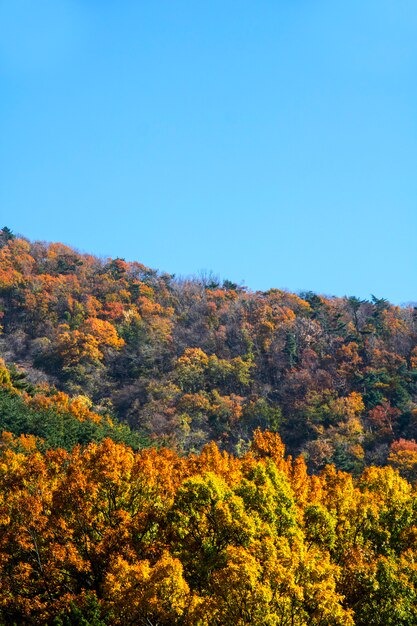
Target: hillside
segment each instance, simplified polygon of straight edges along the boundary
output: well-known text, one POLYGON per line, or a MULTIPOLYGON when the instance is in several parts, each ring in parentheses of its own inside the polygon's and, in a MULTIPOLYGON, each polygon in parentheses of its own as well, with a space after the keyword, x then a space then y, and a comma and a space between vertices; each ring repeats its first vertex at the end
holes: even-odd
POLYGON ((294 294, 279 290, 255 293, 231 283, 199 279, 185 281, 121 259, 99 259, 56 243, 31 242, 4 228, 0 233, 0 589, 0 625, 104 626, 134 624, 154 626, 409 626, 417 623, 417 442, 417 316, 414 308, 393 306, 383 299, 331 298, 310 293, 294 294))
POLYGON ((4 228, 0 238, 0 309, 1 323, 0 354, 6 362, 24 369, 31 384, 49 384, 72 396, 88 396, 98 411, 126 423, 143 438, 184 452, 199 451, 206 442, 215 440, 222 449, 242 454, 256 428, 278 430, 291 455, 303 454, 311 471, 317 471, 330 462, 342 469, 357 473, 368 464, 384 465, 389 458, 409 478, 415 475, 417 464, 417 325, 417 311, 412 307, 395 307, 380 297, 365 302, 354 297, 336 298, 307 293, 295 294, 276 289, 257 293, 226 281, 222 284, 210 279, 177 280, 136 262, 128 263, 121 259, 100 259, 57 243, 31 242, 4 228))

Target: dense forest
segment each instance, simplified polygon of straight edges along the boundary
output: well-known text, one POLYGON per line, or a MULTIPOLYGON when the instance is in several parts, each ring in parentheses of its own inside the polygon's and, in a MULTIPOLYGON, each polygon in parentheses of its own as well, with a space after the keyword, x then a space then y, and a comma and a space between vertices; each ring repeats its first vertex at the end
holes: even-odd
POLYGON ((354 297, 334 298, 308 293, 294 294, 275 289, 265 292, 253 292, 227 281, 220 283, 212 278, 182 280, 121 259, 105 260, 78 252, 61 244, 33 243, 15 236, 6 227, 0 234, 0 356, 33 385, 49 386, 72 396, 89 398, 98 414, 107 415, 129 426, 141 438, 185 452, 198 452, 208 441, 215 441, 221 449, 240 454, 246 450, 255 428, 277 430, 292 455, 302 454, 311 471, 316 472, 329 463, 357 474, 366 466, 391 463, 399 467, 407 478, 414 478, 417 467, 417 341, 417 308, 393 306, 380 297, 367 302, 354 297))
POLYGON ((100 625, 111 624, 230 626, 247 624, 278 626, 376 625, 409 626, 417 622, 417 308, 393 306, 384 298, 327 297, 308 292, 293 294, 276 288, 262 293, 210 276, 184 280, 123 259, 101 259, 57 243, 31 242, 5 227, 0 233, 0 609, 0 624, 100 625))
POLYGON ((320 475, 309 476, 302 458, 293 461, 284 457, 284 447, 277 434, 256 431, 249 451, 239 457, 220 452, 214 443, 206 445, 201 453, 182 456, 169 449, 144 448, 135 454, 129 446, 109 440, 76 447, 69 453, 61 449, 39 452, 35 437, 4 435, 1 442, 0 485, 0 622, 5 625, 40 624, 91 626, 117 625, 168 626, 363 626, 411 626, 417 623, 417 515, 415 491, 392 467, 367 467, 357 480, 329 465, 320 475))

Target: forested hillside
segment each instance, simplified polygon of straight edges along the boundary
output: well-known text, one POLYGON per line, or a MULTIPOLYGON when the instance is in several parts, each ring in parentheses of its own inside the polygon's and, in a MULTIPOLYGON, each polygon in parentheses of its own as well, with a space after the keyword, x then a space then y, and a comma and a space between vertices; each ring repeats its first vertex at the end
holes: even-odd
POLYGON ((182 280, 121 259, 100 259, 58 244, 27 241, 4 228, 0 233, 0 625, 118 626, 411 626, 417 624, 417 315, 413 306, 395 307, 383 299, 331 298, 309 293, 293 294, 283 291, 253 292, 227 281, 220 283, 212 278, 182 280))
POLYGON ((95 412, 124 422, 144 440, 169 446, 180 452, 199 451, 208 441, 215 441, 221 449, 241 454, 247 449, 255 428, 278 430, 292 456, 302 453, 311 471, 316 472, 329 463, 357 475, 366 465, 391 463, 412 480, 417 474, 417 338, 417 310, 411 306, 397 307, 378 297, 366 302, 353 297, 335 298, 308 293, 294 294, 276 289, 255 293, 225 280, 222 284, 212 278, 183 280, 122 259, 102 259, 76 251, 59 243, 30 242, 5 228, 0 232, 0 354, 8 365, 26 371, 31 385, 49 385, 74 397, 82 395, 92 400, 95 412))

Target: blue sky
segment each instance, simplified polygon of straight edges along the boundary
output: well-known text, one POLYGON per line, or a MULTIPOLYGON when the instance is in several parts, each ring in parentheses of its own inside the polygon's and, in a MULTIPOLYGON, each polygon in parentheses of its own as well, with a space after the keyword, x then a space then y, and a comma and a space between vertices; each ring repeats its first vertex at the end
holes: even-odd
POLYGON ((293 291, 307 289, 327 294, 387 297, 395 303, 416 301, 417 236, 417 3, 413 0, 325 1, 173 0, 0 0, 0 222, 32 239, 57 240, 102 256, 119 256, 183 276, 206 270, 256 289, 287 288, 293 291))

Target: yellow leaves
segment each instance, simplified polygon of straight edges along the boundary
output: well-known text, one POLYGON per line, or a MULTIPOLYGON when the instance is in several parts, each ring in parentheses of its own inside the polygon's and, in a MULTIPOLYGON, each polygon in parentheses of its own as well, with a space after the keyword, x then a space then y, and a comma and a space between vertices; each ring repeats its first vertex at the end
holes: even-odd
POLYGON ((10 373, 5 364, 4 360, 0 358, 0 386, 8 390, 12 390, 14 389, 11 378, 10 373))
POLYGON ((183 577, 183 566, 179 560, 171 557, 168 553, 163 553, 161 557, 154 566, 151 573, 151 578, 154 588, 154 596, 152 600, 156 610, 160 610, 161 604, 163 609, 162 614, 178 616, 182 615, 187 604, 187 596, 189 592, 189 588, 183 577))
MULTIPOLYGON (((90 410, 92 405, 91 401, 87 396, 79 395, 73 398, 69 404, 69 412, 76 417, 81 421, 92 415, 90 410)), ((100 416, 97 416, 99 422, 100 420, 100 416)))
POLYGON ((173 327, 173 323, 167 313, 167 316, 156 316, 149 320, 149 327, 150 331, 154 336, 158 340, 162 342, 170 342, 172 338, 171 334, 173 327))
POLYGON ((71 248, 61 243, 57 242, 58 243, 52 243, 48 246, 47 253, 47 258, 50 260, 54 260, 62 256, 71 255, 75 252, 71 248))
POLYGON ((286 291, 275 289, 271 289, 268 293, 274 300, 276 299, 282 305, 289 307, 297 312, 307 312, 311 310, 311 305, 305 300, 301 298, 295 294, 290 293, 286 291))
MULTIPOLYGON (((358 481, 329 465, 319 476, 308 477, 303 459, 286 460, 284 444, 275 433, 257 431, 251 452, 240 459, 218 449, 212 442, 199 455, 179 456, 169 449, 145 449, 135 454, 129 447, 107 440, 74 449, 70 454, 60 451, 38 452, 35 438, 4 436, 0 445, 0 618, 13 614, 17 623, 52 623, 59 611, 69 611, 71 604, 87 611, 87 593, 93 595, 97 616, 117 626, 146 623, 176 626, 353 626, 351 599, 361 597, 375 610, 374 594, 385 593, 384 583, 391 585, 392 593, 414 593, 416 532, 413 490, 392 468, 369 468, 358 481)), ((87 399, 55 394, 55 403, 82 416, 91 410, 87 399)), ((183 402, 205 406, 205 396, 190 393, 183 402)), ((413 451, 416 444, 399 442, 391 452, 413 451)), ((361 406, 359 397, 350 398, 354 412, 361 406)))
POLYGON ((225 547, 229 544, 234 545, 245 545, 253 537, 257 526, 245 510, 242 498, 236 495, 220 477, 207 471, 204 475, 198 475, 185 480, 177 492, 172 512, 175 531, 178 536, 178 554, 182 553, 186 561, 194 559, 193 567, 199 563, 203 571, 212 564, 216 563, 225 547))
POLYGON ((411 492, 411 486, 407 481, 400 477, 398 471, 390 466, 384 467, 376 467, 372 466, 365 469, 361 477, 360 483, 365 493, 372 494, 372 498, 379 503, 384 503, 399 502, 408 499, 411 492))
POLYGON ((142 297, 146 297, 148 299, 152 301, 153 300, 155 296, 155 292, 153 288, 146 284, 141 282, 138 282, 139 292, 142 297))
POLYGON ((28 255, 29 245, 27 242, 21 239, 16 239, 10 241, 0 249, 0 289, 6 289, 17 286, 25 282, 25 277, 32 271, 33 259, 28 255))
POLYGON ((365 408, 361 393, 356 392, 352 392, 345 400, 346 411, 349 417, 354 416, 362 412, 365 408))
POLYGON ((30 254, 30 243, 24 239, 16 238, 9 241, 0 251, 0 266, 13 274, 15 269, 18 275, 25 277, 29 276, 31 274, 34 264, 34 260, 30 254))
POLYGON ((210 585, 213 597, 207 604, 207 609, 215 615, 217 624, 234 624, 238 626, 242 626, 249 623, 254 624, 269 624, 269 606, 273 596, 271 588, 266 584, 262 584, 262 567, 255 557, 242 547, 229 546, 226 551, 227 565, 213 574, 210 585))
POLYGON ((140 293, 144 293, 148 295, 141 295, 137 300, 137 321, 143 320, 147 331, 151 334, 154 340, 164 342, 162 343, 170 342, 172 337, 173 321, 172 319, 174 311, 171 307, 165 307, 154 301, 154 290, 146 285, 140 284, 140 293))
MULTIPOLYGON (((249 623, 259 626, 284 624, 311 625, 326 625, 353 626, 352 610, 342 608, 343 597, 336 590, 336 583, 341 569, 331 563, 328 555, 314 549, 306 550, 301 543, 295 542, 291 548, 278 540, 276 548, 271 544, 267 553, 240 547, 229 546, 226 551, 226 565, 212 574, 210 582, 211 597, 207 598, 200 609, 202 613, 206 612, 208 623, 226 625, 244 625, 249 623)), ((268 545, 268 539, 262 545, 268 545)))
POLYGON ((299 581, 303 583, 303 598, 302 605, 313 624, 333 624, 341 626, 354 626, 353 612, 351 609, 344 609, 342 605, 343 596, 336 591, 336 581, 340 574, 340 568, 330 562, 329 555, 317 550, 304 551, 298 574, 299 581))
POLYGON ((356 418, 365 408, 361 394, 357 392, 353 392, 345 397, 341 397, 329 400, 329 411, 335 415, 347 421, 352 418, 356 418))
MULTIPOLYGON (((149 579, 150 569, 149 561, 147 560, 131 564, 120 556, 117 556, 110 567, 105 582, 105 591, 112 600, 113 604, 118 600, 124 600, 126 595, 129 595, 129 587, 134 590, 139 597, 140 589, 144 587, 145 582, 149 579)), ((129 606, 134 610, 133 598, 129 598, 129 606)))
POLYGON ((17 471, 24 457, 22 453, 19 454, 20 442, 20 438, 15 436, 9 432, 5 431, 1 433, 0 444, 0 474, 4 476, 6 473, 17 471))
POLYGON ((116 557, 105 579, 104 588, 108 606, 112 613, 112 623, 123 625, 127 623, 155 623, 160 621, 167 624, 175 624, 184 614, 190 603, 189 588, 183 576, 183 568, 179 560, 171 557, 168 553, 164 553, 152 568, 147 560, 130 563, 120 556, 116 557))
POLYGON ((215 355, 208 356, 201 348, 187 348, 182 356, 177 359, 173 375, 177 383, 184 392, 188 394, 204 391, 210 391, 213 397, 217 394, 217 397, 228 393, 237 400, 238 396, 233 392, 243 390, 250 384, 250 373, 254 366, 252 360, 239 357, 228 360, 219 358, 215 355))
POLYGON ((209 358, 200 348, 187 348, 182 356, 177 359, 175 370, 175 376, 179 386, 183 391, 194 392, 198 391, 204 384, 204 374, 209 362, 209 358))
POLYGON ((18 286, 24 280, 22 275, 17 271, 13 269, 9 268, 4 269, 4 266, 0 268, 0 290, 18 286))
POLYGON ((179 367, 191 367, 200 369, 208 365, 209 357, 199 348, 187 348, 182 356, 178 358, 177 362, 179 367))

